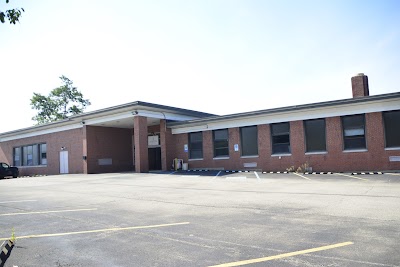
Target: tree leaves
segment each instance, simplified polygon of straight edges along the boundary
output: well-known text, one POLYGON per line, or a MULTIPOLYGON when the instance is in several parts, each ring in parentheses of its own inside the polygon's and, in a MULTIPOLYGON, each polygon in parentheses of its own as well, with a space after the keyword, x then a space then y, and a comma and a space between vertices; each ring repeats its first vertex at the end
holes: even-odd
MULTIPOLYGON (((24 12, 26 11, 22 8, 13 8, 15 9, 11 9, 4 11, 6 12, 0 11, 0 21, 1 23, 5 23, 5 17, 10 23, 11 24, 16 24, 16 22, 19 22, 19 18, 21 17, 23 11, 24 12)), ((10 0, 6 0, 7 5, 9 1, 10 0)))
POLYGON ((83 94, 77 90, 77 88, 73 86, 73 82, 65 76, 60 77, 63 83, 63 85, 52 90, 47 97, 37 93, 35 93, 31 99, 31 108, 39 111, 37 115, 31 119, 35 120, 38 124, 42 124, 68 118, 69 116, 78 114, 83 113, 84 109, 91 104, 88 99, 84 99, 83 94))

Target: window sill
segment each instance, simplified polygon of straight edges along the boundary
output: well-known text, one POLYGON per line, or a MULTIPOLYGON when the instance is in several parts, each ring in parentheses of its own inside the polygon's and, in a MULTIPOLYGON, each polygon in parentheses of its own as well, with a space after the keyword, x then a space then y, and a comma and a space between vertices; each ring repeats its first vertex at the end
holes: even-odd
POLYGON ((248 158, 257 158, 260 156, 258 155, 252 155, 250 156, 242 156, 239 158, 245 158, 243 159, 248 158))
POLYGON ((395 150, 400 150, 400 147, 388 147, 390 148, 386 148, 384 149, 388 151, 395 150))
POLYGON ((230 159, 230 157, 214 157, 213 160, 225 160, 230 159))
POLYGON ((188 159, 188 161, 199 161, 203 160, 203 158, 200 158, 196 159, 188 159))
POLYGON ((328 154, 328 152, 326 151, 318 151, 320 152, 315 151, 317 152, 306 152, 305 155, 321 155, 328 154))
POLYGON ((34 165, 30 166, 14 166, 20 169, 29 168, 43 168, 48 166, 46 165, 34 165))
POLYGON ((288 156, 292 156, 292 154, 290 153, 287 153, 283 154, 272 154, 271 157, 275 157, 288 156))
POLYGON ((351 150, 343 150, 343 153, 348 153, 357 152, 355 153, 362 152, 368 152, 368 150, 366 149, 355 149, 351 150))

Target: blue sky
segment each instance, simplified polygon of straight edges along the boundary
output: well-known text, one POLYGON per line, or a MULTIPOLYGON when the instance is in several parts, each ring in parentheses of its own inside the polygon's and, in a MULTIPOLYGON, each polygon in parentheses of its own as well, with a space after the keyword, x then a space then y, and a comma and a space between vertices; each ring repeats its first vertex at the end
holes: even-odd
POLYGON ((13 0, 8 4, 1 0, 0 10, 22 6, 25 10, 18 25, 0 24, 0 66, 1 116, 8 118, 0 126, 0 132, 27 127, 35 124, 31 119, 36 113, 30 107, 30 99, 34 92, 46 94, 61 84, 59 77, 64 75, 71 79, 78 88, 92 103, 88 111, 139 100, 218 114, 225 114, 347 98, 351 97, 350 77, 362 72, 369 76, 370 94, 375 95, 400 91, 400 0, 328 1, 246 0, 138 1, 85 1, 71 0, 43 1, 13 0))

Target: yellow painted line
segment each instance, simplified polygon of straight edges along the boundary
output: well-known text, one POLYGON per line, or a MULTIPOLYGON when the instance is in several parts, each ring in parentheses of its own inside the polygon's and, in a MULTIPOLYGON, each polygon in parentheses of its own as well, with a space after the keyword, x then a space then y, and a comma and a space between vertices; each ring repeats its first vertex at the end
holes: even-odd
MULTIPOLYGON (((67 232, 62 233, 46 234, 31 235, 23 236, 16 236, 16 239, 40 238, 45 237, 53 237, 70 235, 87 234, 91 233, 108 232, 112 232, 128 230, 144 229, 153 228, 182 225, 190 224, 190 222, 183 222, 179 223, 163 224, 156 225, 138 226, 119 228, 109 228, 105 229, 89 230, 85 231, 67 232)), ((0 241, 7 240, 11 239, 9 237, 7 238, 0 238, 0 241)))
POLYGON ((361 178, 353 175, 349 175, 338 173, 333 173, 335 174, 348 177, 355 179, 357 179, 365 181, 370 181, 367 179, 361 178))
POLYGON ((355 244, 352 242, 343 242, 345 243, 341 243, 330 245, 314 248, 298 251, 287 253, 272 256, 254 259, 228 263, 217 265, 209 266, 212 267, 227 267, 240 266, 250 264, 263 262, 268 261, 285 258, 300 255, 326 250, 332 249, 345 246, 355 244))
POLYGON ((57 213, 69 212, 86 211, 90 211, 97 210, 97 208, 93 208, 89 209, 82 209, 66 210, 48 211, 44 211, 28 212, 14 213, 0 214, 0 216, 7 216, 22 215, 39 214, 57 213))
POLYGON ((312 180, 310 178, 306 177, 295 172, 292 173, 294 174, 308 180, 312 180))

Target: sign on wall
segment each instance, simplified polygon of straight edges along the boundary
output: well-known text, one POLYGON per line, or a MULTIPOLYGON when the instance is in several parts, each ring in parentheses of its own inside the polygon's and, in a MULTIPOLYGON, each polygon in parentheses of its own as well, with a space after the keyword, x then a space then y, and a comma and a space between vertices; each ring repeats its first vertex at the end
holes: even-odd
POLYGON ((188 144, 184 144, 184 152, 188 152, 188 144))
POLYGON ((238 144, 234 144, 234 151, 239 151, 239 145, 238 144))
POLYGON ((154 135, 156 136, 148 136, 148 146, 158 146, 159 144, 159 139, 158 135, 154 135))

